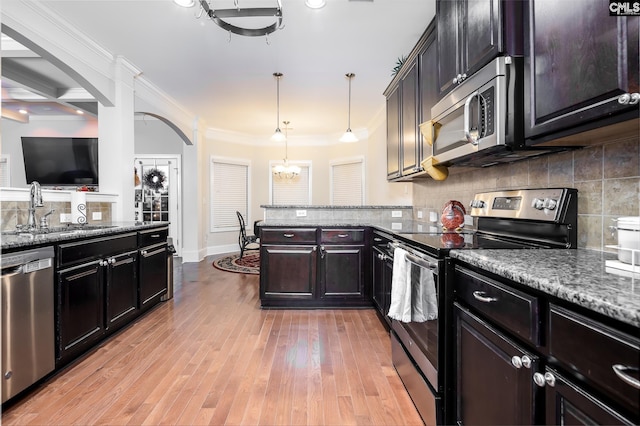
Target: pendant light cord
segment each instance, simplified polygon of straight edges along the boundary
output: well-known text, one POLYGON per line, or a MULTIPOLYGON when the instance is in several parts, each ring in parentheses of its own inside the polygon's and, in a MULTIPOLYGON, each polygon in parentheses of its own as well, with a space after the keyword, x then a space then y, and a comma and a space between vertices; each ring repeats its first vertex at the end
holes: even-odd
POLYGON ((350 120, 351 100, 351 82, 352 78, 356 75, 353 73, 348 73, 346 75, 349 80, 349 87, 348 106, 348 127, 347 131, 351 131, 350 124, 350 120))

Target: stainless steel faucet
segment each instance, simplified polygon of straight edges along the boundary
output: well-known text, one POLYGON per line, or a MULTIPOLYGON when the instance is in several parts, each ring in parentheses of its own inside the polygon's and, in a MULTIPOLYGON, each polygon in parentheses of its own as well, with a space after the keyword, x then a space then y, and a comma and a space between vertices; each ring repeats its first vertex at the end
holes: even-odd
POLYGON ((40 184, 36 181, 32 181, 30 188, 30 205, 28 211, 28 218, 26 228, 27 231, 33 231, 38 229, 37 222, 35 215, 36 207, 43 207, 43 202, 41 189, 40 184))

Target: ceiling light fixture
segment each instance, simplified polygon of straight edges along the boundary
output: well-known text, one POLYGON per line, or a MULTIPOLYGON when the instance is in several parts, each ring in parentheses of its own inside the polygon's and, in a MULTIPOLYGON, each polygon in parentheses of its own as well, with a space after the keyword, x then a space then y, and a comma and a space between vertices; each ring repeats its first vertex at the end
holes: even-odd
POLYGON ((193 0, 174 0, 174 4, 175 3, 180 6, 183 7, 187 8, 192 7, 195 5, 195 1, 193 0))
POLYGON ((277 142, 281 142, 286 140, 286 136, 282 134, 281 130, 279 127, 279 114, 280 94, 280 90, 279 88, 280 84, 280 80, 284 74, 277 72, 272 74, 276 78, 277 88, 277 126, 275 132, 271 137, 271 140, 277 142))
POLYGON ((239 0, 234 0, 234 9, 223 9, 217 10, 210 8, 209 3, 205 0, 199 0, 200 5, 203 13, 206 13, 209 18, 222 28, 232 33, 245 36, 264 36, 284 27, 282 26, 283 17, 281 0, 277 0, 277 7, 262 8, 260 7, 242 9, 239 5, 239 0), (272 24, 261 28, 247 28, 238 26, 230 23, 226 19, 244 18, 248 18, 259 17, 274 17, 276 21, 272 24))
POLYGON ((346 131, 338 141, 348 143, 354 142, 358 142, 358 138, 356 136, 352 131, 350 127, 350 121, 351 99, 351 81, 355 75, 354 73, 347 73, 346 76, 349 81, 349 86, 348 121, 348 127, 346 131))
POLYGON ((324 0, 305 0, 305 5, 310 8, 315 9, 319 9, 325 6, 326 5, 326 1, 324 0))
POLYGON ((283 164, 279 164, 273 167, 272 171, 274 176, 281 179, 292 179, 296 177, 300 174, 301 170, 300 166, 293 165, 289 165, 288 160, 288 132, 290 121, 283 121, 285 132, 284 138, 285 144, 285 157, 283 160, 283 164))

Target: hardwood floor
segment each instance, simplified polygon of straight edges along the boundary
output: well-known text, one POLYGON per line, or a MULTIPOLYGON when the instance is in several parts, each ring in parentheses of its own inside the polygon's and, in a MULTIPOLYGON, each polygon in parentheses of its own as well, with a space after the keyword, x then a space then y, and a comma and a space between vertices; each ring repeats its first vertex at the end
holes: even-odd
POLYGON ((6 409, 2 415, 2 425, 55 424, 152 425, 156 424, 275 425, 423 425, 392 364, 389 337, 373 310, 261 310, 259 306, 258 276, 231 273, 218 270, 211 266, 212 257, 198 264, 190 263, 176 267, 175 294, 173 299, 164 303, 75 363, 39 386, 24 398, 6 409))

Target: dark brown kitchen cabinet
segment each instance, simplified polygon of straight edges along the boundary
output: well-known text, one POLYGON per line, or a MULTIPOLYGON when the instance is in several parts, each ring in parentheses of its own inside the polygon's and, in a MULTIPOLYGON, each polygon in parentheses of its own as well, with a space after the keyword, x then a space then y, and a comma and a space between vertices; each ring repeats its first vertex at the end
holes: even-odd
POLYGON ((138 303, 138 284, 137 261, 137 251, 132 251, 112 256, 105 260, 106 274, 107 278, 105 282, 106 292, 106 327, 108 332, 112 332, 131 321, 137 315, 138 303))
POLYGON ((319 293, 318 297, 330 303, 369 304, 364 284, 365 274, 365 262, 367 250, 365 243, 365 229, 320 229, 319 293))
POLYGON ((546 393, 546 417, 545 421, 547 425, 632 425, 637 423, 615 411, 605 404, 592 394, 573 383, 555 370, 547 368, 544 376, 548 382, 546 393))
POLYGON ((156 305, 167 292, 168 279, 167 274, 167 245, 168 227, 151 229, 138 232, 139 262, 139 285, 138 289, 139 293, 139 309, 144 310, 156 305))
POLYGON ((415 58, 408 66, 406 73, 402 78, 400 86, 402 94, 401 97, 401 109, 400 113, 401 117, 401 159, 402 167, 401 172, 404 177, 419 171, 420 155, 421 150, 419 146, 420 136, 418 127, 419 123, 418 84, 418 62, 415 58))
POLYGON ((437 70, 437 50, 435 44, 435 19, 427 28, 384 93, 387 98, 387 180, 409 180, 423 173, 421 163, 427 154, 424 148, 424 141, 418 127, 426 115, 430 118, 430 107, 437 102, 437 77, 434 71, 437 70))
POLYGON ((371 250, 372 258, 372 274, 371 278, 372 286, 372 300, 375 307, 387 328, 391 327, 391 320, 388 315, 391 299, 391 289, 393 265, 393 260, 388 254, 388 248, 387 244, 391 241, 391 237, 385 234, 374 231, 372 238, 371 250))
POLYGON ((137 314, 137 284, 135 262, 137 254, 136 233, 111 236, 61 244, 57 248, 57 263, 58 267, 56 292, 57 296, 56 321, 57 337, 57 363, 66 363, 91 347, 108 333, 123 325, 137 314))
POLYGON ((58 307, 57 312, 57 341, 56 362, 66 362, 86 350, 103 337, 105 332, 104 315, 104 303, 105 299, 104 288, 105 279, 104 268, 100 260, 87 263, 63 270, 58 273, 57 286, 58 307))
POLYGON ((262 307, 307 306, 313 303, 316 297, 317 251, 316 228, 262 228, 261 232, 260 265, 260 295, 262 307))
POLYGON ((392 180, 400 177, 401 145, 401 137, 400 133, 401 129, 400 116, 400 92, 399 87, 395 87, 387 96, 386 104, 387 122, 387 179, 392 180))
POLYGON ((516 55, 522 55, 522 39, 521 32, 522 6, 520 0, 437 0, 436 7, 438 58, 438 76, 440 97, 447 93, 501 53, 516 55))
POLYGON ((458 424, 516 425, 535 424, 540 423, 540 411, 535 409, 542 403, 543 394, 532 380, 533 374, 540 370, 539 357, 532 352, 525 349, 467 309, 456 303, 454 307, 456 346, 456 369, 457 373, 456 394, 456 414, 458 424))
POLYGON ((528 2, 525 14, 525 115, 529 123, 525 127, 525 135, 532 144, 626 120, 638 118, 639 82, 639 29, 640 17, 609 17, 609 0, 576 0, 570 1, 536 0, 528 2))

